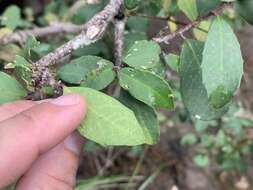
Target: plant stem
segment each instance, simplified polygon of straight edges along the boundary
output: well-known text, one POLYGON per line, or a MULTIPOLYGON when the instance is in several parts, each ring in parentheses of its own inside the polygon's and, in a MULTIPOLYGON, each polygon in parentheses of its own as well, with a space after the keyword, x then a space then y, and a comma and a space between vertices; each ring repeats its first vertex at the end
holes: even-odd
POLYGON ((206 15, 198 18, 197 20, 190 23, 189 23, 180 29, 176 31, 176 32, 161 36, 154 37, 153 40, 159 43, 168 43, 172 40, 178 36, 183 36, 183 34, 195 27, 202 21, 211 19, 213 16, 222 14, 225 8, 226 9, 229 5, 230 7, 231 3, 222 3, 221 6, 217 7, 215 10, 211 11, 206 15))

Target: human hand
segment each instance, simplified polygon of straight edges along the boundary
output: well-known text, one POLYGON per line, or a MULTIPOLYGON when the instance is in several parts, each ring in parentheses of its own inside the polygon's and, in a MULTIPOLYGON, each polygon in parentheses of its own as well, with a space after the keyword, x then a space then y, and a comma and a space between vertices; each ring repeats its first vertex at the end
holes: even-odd
POLYGON ((49 100, 42 103, 38 103, 30 101, 20 101, 0 106, 0 189, 17 180, 16 190, 33 190, 37 189, 58 190, 72 190, 75 184, 76 173, 83 142, 82 138, 75 132, 75 128, 79 125, 86 112, 86 104, 81 96, 74 94, 69 94, 53 100, 49 100))

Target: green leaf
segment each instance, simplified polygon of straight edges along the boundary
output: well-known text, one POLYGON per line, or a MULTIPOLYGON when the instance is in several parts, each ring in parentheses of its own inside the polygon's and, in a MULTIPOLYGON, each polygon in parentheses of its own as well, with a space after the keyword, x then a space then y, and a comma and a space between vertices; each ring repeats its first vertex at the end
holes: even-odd
POLYGON ((41 93, 47 97, 53 97, 54 93, 54 88, 50 86, 44 86, 45 87, 42 87, 41 91, 43 92, 41 93))
POLYGON ((180 59, 181 60, 179 68, 180 82, 180 89, 183 101, 189 113, 197 119, 206 120, 211 120, 216 119, 220 117, 225 114, 228 110, 228 106, 218 109, 212 108, 214 107, 209 106, 208 97, 206 88, 203 83, 202 75, 203 75, 201 67, 203 48, 204 50, 204 43, 193 40, 186 40, 183 46, 180 59))
POLYGON ((207 155, 206 155, 198 154, 200 155, 196 155, 193 160, 196 165, 200 167, 206 167, 209 163, 209 159, 207 155))
POLYGON ((152 107, 159 108, 174 108, 173 97, 172 91, 170 87, 167 82, 158 76, 148 71, 129 68, 125 68, 121 70, 120 70, 118 74, 120 84, 122 88, 129 91, 132 96, 141 101, 152 107))
POLYGON ((192 145, 196 143, 197 141, 197 136, 196 138, 195 134, 191 133, 189 133, 184 136, 182 138, 180 142, 181 145, 192 145))
POLYGON ((9 63, 14 61, 16 55, 20 53, 20 49, 21 50, 19 46, 14 44, 8 44, 8 45, 0 47, 0 60, 4 60, 5 62, 9 63))
POLYGON ((143 130, 135 116, 135 113, 115 99, 100 92, 92 89, 81 87, 73 87, 69 88, 64 88, 65 93, 77 93, 81 95, 86 99, 88 106, 88 111, 86 116, 84 120, 78 130, 85 137, 95 142, 104 146, 108 146, 115 145, 115 146, 122 145, 133 146, 143 144, 148 142, 145 135, 144 136, 143 130))
POLYGON ((186 15, 189 19, 193 21, 197 19, 198 15, 197 7, 196 2, 196 0, 178 0, 178 6, 186 15))
POLYGON ((136 16, 133 16, 129 17, 126 24, 127 28, 128 28, 132 31, 146 32, 148 29, 150 25, 149 20, 146 18, 136 16))
POLYGON ((203 83, 207 91, 210 106, 217 109, 221 108, 230 102, 234 94, 238 88, 240 84, 243 72, 243 59, 242 57, 239 43, 231 28, 227 22, 220 17, 216 17, 212 24, 210 29, 208 35, 203 53, 203 61, 201 67, 202 69, 203 83))
POLYGON ((162 0, 162 7, 165 14, 169 14, 170 12, 170 10, 173 4, 172 0, 162 0))
MULTIPOLYGON (((78 9, 75 13, 71 19, 73 23, 78 24, 82 24, 88 21, 89 20, 98 12, 103 8, 103 3, 98 3, 96 4, 89 4, 78 9)), ((62 5, 63 3, 59 1, 62 5)))
POLYGON ((92 44, 88 46, 86 46, 82 48, 80 48, 74 51, 73 54, 74 56, 79 57, 83 56, 90 55, 96 56, 102 54, 107 54, 107 50, 108 48, 104 42, 100 41, 97 42, 92 44))
POLYGON ((241 16, 248 22, 253 25, 253 1, 251 0, 237 0, 236 5, 236 9, 241 16))
POLYGON ((80 86, 92 88, 97 90, 101 90, 105 88, 114 80, 116 75, 114 71, 112 70, 112 66, 110 65, 106 65, 108 66, 101 66, 104 68, 99 68, 96 70, 90 73, 87 77, 85 81, 81 82, 80 86))
POLYGON ((166 72, 165 64, 161 61, 159 61, 155 66, 149 69, 146 70, 149 71, 152 73, 157 75, 162 78, 165 78, 166 74, 165 72, 166 72))
POLYGON ((31 59, 34 60, 38 59, 43 56, 51 52, 52 50, 53 52, 53 48, 50 44, 44 43, 40 43, 39 45, 31 49, 31 52, 29 52, 33 55, 31 55, 31 59))
POLYGON ((208 127, 217 126, 217 124, 216 120, 206 121, 199 120, 195 120, 194 123, 195 124, 194 127, 197 132, 204 132, 208 127))
POLYGON ((131 9, 130 10, 135 8, 139 5, 140 1, 141 0, 124 0, 124 4, 127 9, 131 9))
POLYGON ((17 78, 25 84, 28 89, 32 84, 32 70, 31 65, 25 58, 18 55, 16 55, 16 58, 14 62, 14 66, 15 72, 17 76, 17 78))
POLYGON ((24 88, 13 78, 3 72, 0 72, 0 92, 1 90, 0 97, 0 104, 17 100, 19 100, 25 97, 26 96, 26 92, 24 88))
POLYGON ((174 54, 167 54, 169 55, 165 55, 164 58, 165 61, 168 66, 173 70, 177 72, 178 70, 178 69, 180 63, 180 59, 178 55, 174 54))
POLYGON ((15 5, 12 5, 10 6, 6 9, 2 15, 2 17, 1 24, 13 30, 15 30, 18 26, 22 26, 23 22, 21 19, 21 12, 19 7, 15 5))
POLYGON ((136 41, 132 46, 127 52, 123 59, 124 62, 130 66, 135 68, 139 68, 146 69, 154 67, 159 61, 160 59, 159 54, 160 56, 161 51, 160 47, 157 43, 150 41, 142 40, 144 41, 136 41))
POLYGON ((58 74, 59 77, 64 81, 71 84, 76 84, 87 87, 93 88, 99 90, 103 89, 107 86, 113 81, 115 77, 115 73, 113 70, 113 63, 99 57, 93 56, 83 56, 72 61, 68 64, 59 69, 58 74))
POLYGON ((198 28, 194 28, 193 30, 194 36, 195 36, 197 40, 201 41, 205 41, 207 36, 207 32, 205 32, 199 29, 200 28, 206 31, 208 31, 210 27, 211 23, 209 20, 205 20, 207 21, 203 21, 199 23, 198 28))
POLYGON ((31 50, 32 50, 40 45, 40 42, 36 40, 38 39, 34 38, 36 37, 30 36, 26 41, 22 54, 22 56, 26 58, 30 58, 31 54, 31 50))
POLYGON ((124 38, 125 49, 128 50, 132 47, 131 46, 135 43, 135 41, 147 40, 147 37, 145 33, 144 32, 140 32, 136 31, 137 32, 130 32, 125 35, 124 38))
POLYGON ((213 10, 222 3, 221 2, 220 0, 196 0, 197 6, 198 11, 199 15, 205 15, 209 13, 209 12, 213 10))
POLYGON ((223 130, 219 130, 216 136, 216 142, 215 142, 218 147, 222 147, 226 145, 228 143, 229 145, 229 142, 227 142, 227 138, 225 132, 223 130))
POLYGON ((137 119, 139 123, 143 130, 143 132, 147 141, 148 144, 155 144, 159 140, 160 132, 159 124, 157 118, 156 114, 154 110, 154 109, 139 101, 130 96, 126 91, 121 91, 119 99, 122 103, 134 112, 137 119))
POLYGON ((215 139, 214 135, 209 135, 204 133, 200 138, 200 143, 201 147, 207 148, 208 149, 213 148, 215 143, 215 139))

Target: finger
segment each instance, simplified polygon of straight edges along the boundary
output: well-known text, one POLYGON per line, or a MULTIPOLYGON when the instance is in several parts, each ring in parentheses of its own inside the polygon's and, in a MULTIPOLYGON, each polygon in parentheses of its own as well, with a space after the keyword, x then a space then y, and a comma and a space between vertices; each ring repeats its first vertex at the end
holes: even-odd
POLYGON ((39 104, 7 120, 0 122, 0 174, 0 188, 4 185, 16 179, 21 176, 39 155, 45 152, 61 142, 70 134, 72 133, 79 124, 83 118, 85 113, 85 104, 83 98, 78 95, 70 95, 64 96, 46 103, 39 104))
POLYGON ((75 133, 70 136, 62 143, 58 145, 54 148, 48 152, 39 157, 39 158, 32 166, 26 174, 21 178, 16 186, 16 190, 25 190, 42 189, 53 190, 57 189, 66 190, 70 190, 74 189, 79 160, 79 155, 80 155, 83 143, 83 140, 78 133, 75 133))
POLYGON ((0 109, 0 122, 11 117, 12 117, 17 114, 34 106, 35 104, 36 106, 36 103, 32 101, 18 101, 16 102, 8 103, 1 106, 0 109))

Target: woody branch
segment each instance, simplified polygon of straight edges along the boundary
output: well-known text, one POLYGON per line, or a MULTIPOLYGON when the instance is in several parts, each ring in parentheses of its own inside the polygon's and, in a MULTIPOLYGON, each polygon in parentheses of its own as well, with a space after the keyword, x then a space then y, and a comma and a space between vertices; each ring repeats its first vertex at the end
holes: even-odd
POLYGON ((61 46, 54 51, 48 54, 32 64, 33 68, 33 82, 35 87, 35 91, 39 91, 43 86, 48 85, 57 88, 58 83, 54 79, 50 72, 48 67, 55 64, 65 56, 71 54, 75 50, 81 47, 90 45, 95 42, 101 38, 108 25, 114 18, 118 13, 122 4, 123 4, 123 0, 111 0, 102 11, 98 13, 89 21, 85 24, 81 33, 73 39, 66 43, 61 46))

